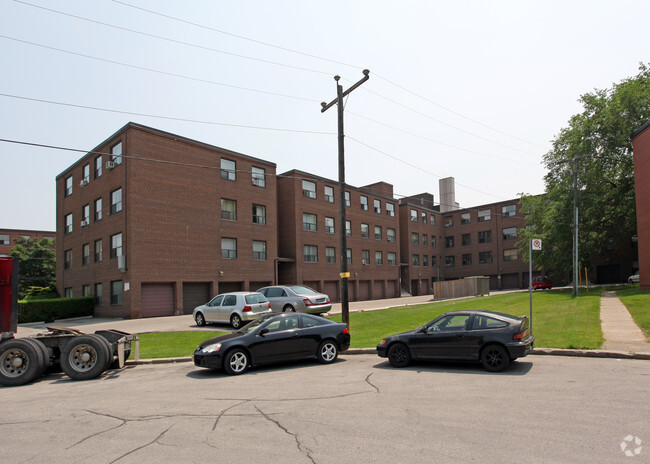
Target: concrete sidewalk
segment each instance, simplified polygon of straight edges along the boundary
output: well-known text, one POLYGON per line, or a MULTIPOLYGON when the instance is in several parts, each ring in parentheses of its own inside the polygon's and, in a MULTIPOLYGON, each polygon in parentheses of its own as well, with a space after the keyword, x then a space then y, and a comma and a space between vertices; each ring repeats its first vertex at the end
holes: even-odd
POLYGON ((605 341, 603 345, 603 350, 623 351, 636 353, 639 352, 650 352, 650 345, 647 341, 642 331, 635 323, 627 309, 617 296, 615 292, 603 292, 601 295, 600 314, 601 324, 605 341))

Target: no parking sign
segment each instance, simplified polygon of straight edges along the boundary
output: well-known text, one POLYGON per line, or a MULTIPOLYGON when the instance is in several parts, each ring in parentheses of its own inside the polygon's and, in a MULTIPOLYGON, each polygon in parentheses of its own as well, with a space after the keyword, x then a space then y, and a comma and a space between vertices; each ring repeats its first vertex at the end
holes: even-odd
POLYGON ((533 239, 532 242, 532 250, 539 251, 543 250, 542 249, 542 240, 540 239, 533 239))

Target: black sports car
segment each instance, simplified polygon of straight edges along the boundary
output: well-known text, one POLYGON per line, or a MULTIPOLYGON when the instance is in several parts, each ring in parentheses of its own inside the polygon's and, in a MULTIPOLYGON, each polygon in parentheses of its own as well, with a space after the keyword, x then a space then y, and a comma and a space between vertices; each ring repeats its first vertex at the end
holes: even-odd
POLYGON ((529 329, 529 321, 527 317, 518 317, 491 311, 468 310, 445 313, 427 324, 410 331, 384 338, 377 347, 378 355, 387 358, 393 367, 406 367, 412 360, 479 360, 486 370, 496 372, 505 369, 511 361, 525 356, 532 351, 534 339, 529 329))
POLYGON ((346 324, 334 322, 318 316, 299 313, 265 314, 237 331, 210 339, 202 343, 194 352, 193 361, 196 366, 214 369, 224 369, 229 375, 243 374, 250 366, 306 358, 315 358, 322 363, 331 363, 335 361, 339 353, 348 349, 350 345, 350 336, 346 324))

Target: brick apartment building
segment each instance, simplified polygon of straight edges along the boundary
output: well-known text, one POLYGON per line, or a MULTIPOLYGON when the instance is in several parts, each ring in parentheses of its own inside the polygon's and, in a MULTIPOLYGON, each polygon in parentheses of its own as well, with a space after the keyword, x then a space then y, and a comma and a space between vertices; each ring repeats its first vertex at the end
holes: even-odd
POLYGON ((350 276, 348 283, 349 300, 353 301, 396 297, 400 295, 399 236, 399 223, 392 185, 382 182, 358 188, 346 185, 345 195, 346 213, 346 252, 342 252, 340 245, 339 182, 295 170, 278 175, 279 226, 278 231, 280 260, 279 265, 279 282, 300 282, 327 293, 334 302, 340 300, 340 259, 347 259, 350 276))
POLYGON ((650 179, 650 121, 644 125, 632 136, 635 179, 638 251, 638 267, 640 279, 640 285, 642 289, 650 290, 650 182, 647 180, 650 179))
POLYGON ((96 316, 136 318, 187 313, 216 293, 257 287, 274 282, 274 259, 277 255, 276 168, 275 164, 130 122, 56 177, 57 200, 57 287, 64 296, 95 296, 96 316))
POLYGON ((19 229, 0 229, 0 257, 4 257, 8 256, 15 243, 15 240, 19 238, 24 238, 28 239, 33 238, 40 239, 48 239, 53 241, 56 235, 56 231, 29 230, 19 229))

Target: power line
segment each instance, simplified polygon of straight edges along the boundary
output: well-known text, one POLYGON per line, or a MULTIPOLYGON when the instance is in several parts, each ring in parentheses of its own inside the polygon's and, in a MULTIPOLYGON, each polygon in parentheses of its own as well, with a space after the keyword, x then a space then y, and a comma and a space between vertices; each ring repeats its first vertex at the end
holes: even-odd
POLYGON ((290 129, 276 128, 226 123, 210 121, 206 121, 166 116, 155 115, 151 114, 109 109, 54 101, 0 93, 0 96, 4 97, 49 104, 99 111, 137 116, 186 122, 240 128, 261 130, 298 133, 322 135, 336 135, 330 132, 314 131, 290 129))

